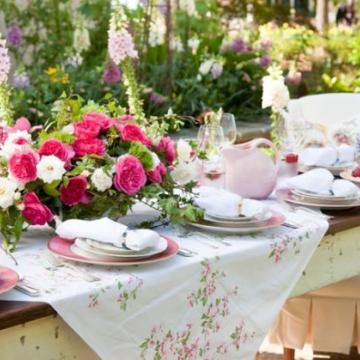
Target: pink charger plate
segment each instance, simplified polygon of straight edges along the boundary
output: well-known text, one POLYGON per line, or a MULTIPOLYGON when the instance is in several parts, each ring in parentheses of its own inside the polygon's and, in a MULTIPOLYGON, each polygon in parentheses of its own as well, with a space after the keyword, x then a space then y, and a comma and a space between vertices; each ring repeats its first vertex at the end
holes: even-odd
POLYGON ((0 266, 0 294, 4 293, 10 290, 15 287, 19 280, 19 277, 17 273, 13 270, 9 268, 0 266))
POLYGON ((79 262, 84 263, 96 265, 113 266, 127 266, 134 265, 149 264, 164 261, 176 255, 178 251, 179 247, 177 243, 174 240, 164 237, 167 241, 168 245, 166 250, 161 253, 145 258, 141 260, 127 261, 115 261, 97 260, 90 258, 85 257, 75 254, 70 247, 74 244, 74 240, 67 240, 57 236, 50 239, 48 243, 48 248, 52 253, 65 259, 79 262))

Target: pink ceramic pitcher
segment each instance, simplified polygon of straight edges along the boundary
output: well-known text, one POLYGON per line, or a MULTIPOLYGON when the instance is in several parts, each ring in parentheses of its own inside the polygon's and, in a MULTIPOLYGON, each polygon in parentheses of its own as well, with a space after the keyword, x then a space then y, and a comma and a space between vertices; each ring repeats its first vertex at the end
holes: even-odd
POLYGON ((248 142, 223 148, 222 153, 225 160, 226 174, 225 179, 226 189, 247 198, 263 199, 269 196, 275 187, 279 165, 279 155, 273 143, 265 138, 258 138, 248 142), (266 145, 272 148, 275 154, 275 161, 263 151, 257 148, 260 145, 266 145))

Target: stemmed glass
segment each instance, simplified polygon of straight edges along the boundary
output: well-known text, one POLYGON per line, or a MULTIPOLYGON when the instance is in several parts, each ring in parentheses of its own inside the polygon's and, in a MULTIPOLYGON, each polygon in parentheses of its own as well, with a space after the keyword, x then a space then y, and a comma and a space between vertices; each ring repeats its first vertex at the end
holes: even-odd
POLYGON ((220 125, 223 129, 224 137, 226 145, 230 145, 234 143, 235 143, 237 136, 237 131, 235 119, 234 115, 230 113, 223 113, 220 120, 220 125))
POLYGON ((225 139, 222 127, 218 125, 202 125, 199 129, 197 138, 199 147, 199 149, 205 153, 207 159, 202 161, 202 175, 200 181, 201 185, 205 185, 220 188, 224 188, 225 172, 225 168, 224 161, 221 155, 221 150, 225 143, 225 139))

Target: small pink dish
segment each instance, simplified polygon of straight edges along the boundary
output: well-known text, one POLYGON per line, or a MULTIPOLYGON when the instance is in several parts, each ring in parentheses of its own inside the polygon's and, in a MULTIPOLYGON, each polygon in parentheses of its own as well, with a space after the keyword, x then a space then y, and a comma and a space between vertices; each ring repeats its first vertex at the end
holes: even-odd
POLYGON ((15 271, 11 269, 6 267, 0 266, 0 294, 4 293, 9 291, 15 287, 19 280, 19 276, 18 275, 15 271))

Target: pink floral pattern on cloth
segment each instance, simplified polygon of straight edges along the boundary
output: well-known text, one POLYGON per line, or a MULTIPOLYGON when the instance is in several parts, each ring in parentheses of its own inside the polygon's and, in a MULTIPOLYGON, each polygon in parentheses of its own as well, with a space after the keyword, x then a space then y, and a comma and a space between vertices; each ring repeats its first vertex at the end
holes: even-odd
MULTIPOLYGON (((141 350, 141 359, 152 359, 156 360, 175 359, 181 360, 202 359, 213 359, 214 357, 225 356, 232 347, 239 351, 242 344, 252 340, 255 336, 255 332, 246 332, 246 325, 244 320, 240 320, 229 335, 227 341, 223 341, 215 346, 212 343, 214 336, 220 333, 227 318, 232 315, 229 306, 230 300, 234 299, 238 294, 238 287, 234 286, 223 295, 217 295, 218 289, 221 285, 222 279, 226 278, 226 273, 214 267, 219 264, 213 264, 206 258, 201 264, 202 269, 200 283, 200 287, 186 296, 188 307, 193 308, 197 308, 197 318, 190 322, 186 323, 185 327, 180 330, 176 330, 168 329, 161 324, 156 325, 152 328, 149 336, 144 340, 140 346, 141 350), (196 323, 200 323, 200 329, 196 329, 196 323)), ((217 256, 214 262, 218 262, 219 258, 217 256)))

